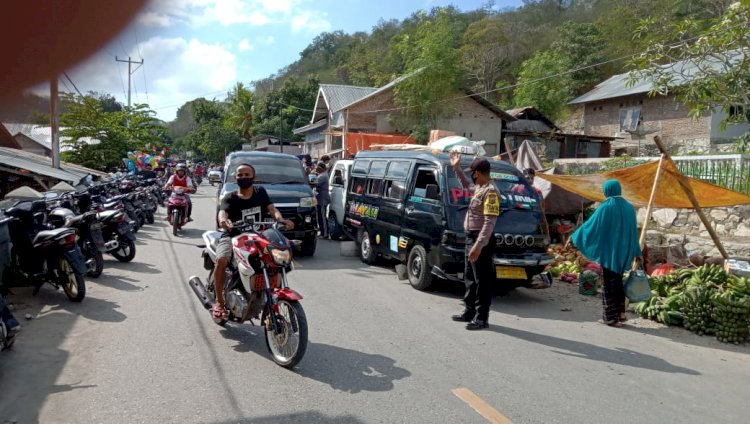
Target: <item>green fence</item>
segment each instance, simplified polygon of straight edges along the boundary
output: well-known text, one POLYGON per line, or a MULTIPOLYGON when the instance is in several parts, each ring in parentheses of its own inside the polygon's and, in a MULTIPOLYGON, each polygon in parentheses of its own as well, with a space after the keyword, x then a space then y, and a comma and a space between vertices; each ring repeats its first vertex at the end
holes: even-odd
MULTIPOLYGON (((750 155, 731 154, 727 155, 687 156, 677 156, 672 158, 682 174, 743 193, 750 194, 750 155)), ((658 160, 658 158, 636 158, 639 160, 658 160)))

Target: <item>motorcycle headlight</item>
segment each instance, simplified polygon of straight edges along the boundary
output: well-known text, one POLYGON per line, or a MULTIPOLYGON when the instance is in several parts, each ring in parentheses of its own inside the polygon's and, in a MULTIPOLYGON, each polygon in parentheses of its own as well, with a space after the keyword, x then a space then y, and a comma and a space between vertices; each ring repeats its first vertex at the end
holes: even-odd
POLYGON ((314 207, 318 204, 315 197, 306 197, 301 199, 300 200, 300 207, 314 207))
POLYGON ((290 250, 273 249, 271 252, 272 257, 275 263, 280 266, 285 266, 289 264, 291 260, 291 254, 290 250))

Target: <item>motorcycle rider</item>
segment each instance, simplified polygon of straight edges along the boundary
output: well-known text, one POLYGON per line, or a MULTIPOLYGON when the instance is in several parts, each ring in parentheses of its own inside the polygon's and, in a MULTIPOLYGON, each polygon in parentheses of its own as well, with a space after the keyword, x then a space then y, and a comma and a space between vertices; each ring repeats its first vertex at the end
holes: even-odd
POLYGON ((183 162, 176 166, 175 174, 171 175, 164 187, 165 190, 173 190, 174 187, 184 187, 185 189, 188 206, 187 219, 188 222, 192 221, 191 215, 192 211, 192 202, 190 197, 187 193, 195 192, 195 186, 191 178, 187 174, 186 166, 183 162))
POLYGON ((219 212, 217 217, 219 225, 225 232, 218 243, 216 251, 217 258, 214 270, 214 276, 216 300, 211 312, 215 319, 227 319, 228 313, 224 304, 223 289, 224 291, 225 270, 232 256, 231 236, 232 222, 243 220, 250 215, 255 221, 261 221, 270 216, 276 221, 285 225, 288 230, 294 229, 294 225, 292 221, 285 219, 271 201, 266 191, 263 187, 253 185, 255 177, 255 168, 249 164, 240 164, 236 170, 236 181, 239 187, 237 191, 230 192, 222 198, 219 212))

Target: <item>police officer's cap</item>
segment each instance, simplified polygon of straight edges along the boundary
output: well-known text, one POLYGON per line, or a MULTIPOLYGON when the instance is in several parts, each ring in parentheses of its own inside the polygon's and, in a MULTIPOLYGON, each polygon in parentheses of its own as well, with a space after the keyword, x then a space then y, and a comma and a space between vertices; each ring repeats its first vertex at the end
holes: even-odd
POLYGON ((484 158, 475 158, 470 167, 471 171, 475 171, 481 173, 488 173, 490 170, 490 164, 488 160, 484 158))

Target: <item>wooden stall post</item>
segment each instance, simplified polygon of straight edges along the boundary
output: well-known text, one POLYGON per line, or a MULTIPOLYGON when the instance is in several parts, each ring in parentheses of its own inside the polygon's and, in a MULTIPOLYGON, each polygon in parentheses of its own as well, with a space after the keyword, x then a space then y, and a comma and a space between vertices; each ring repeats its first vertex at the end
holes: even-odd
MULTIPOLYGON (((719 238, 707 217, 706 217, 691 188, 687 183, 681 173, 677 170, 677 179, 682 189, 690 201, 704 226, 712 239, 723 258, 727 260, 728 256, 719 238)), ((658 135, 653 137, 655 143, 661 152, 663 157, 668 161, 673 163, 671 157, 662 142, 660 137, 658 135)))
POLYGON ((663 153, 660 158, 658 168, 656 172, 653 185, 652 190, 647 208, 645 220, 643 226, 640 237, 639 242, 641 249, 643 249, 648 225, 652 214, 653 206, 654 201, 663 166, 664 156, 663 153))

